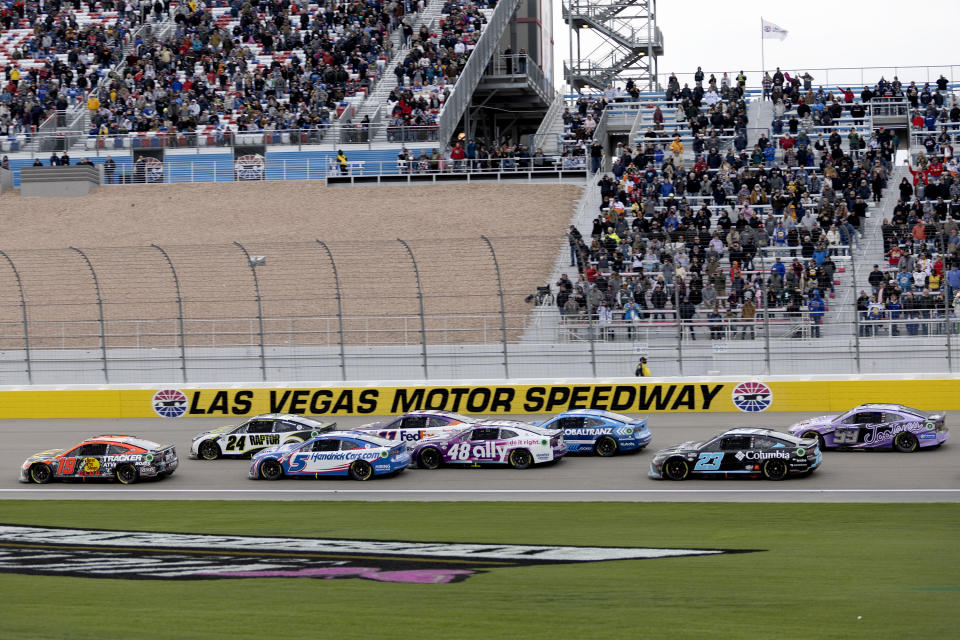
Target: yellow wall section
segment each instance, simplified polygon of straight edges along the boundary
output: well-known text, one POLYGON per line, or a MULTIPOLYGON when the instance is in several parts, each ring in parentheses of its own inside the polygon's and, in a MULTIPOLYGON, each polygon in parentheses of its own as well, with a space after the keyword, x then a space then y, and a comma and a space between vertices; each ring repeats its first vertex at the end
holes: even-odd
MULTIPOLYGON (((557 413, 570 408, 597 407, 627 413, 693 412, 737 412, 731 393, 740 381, 706 379, 639 383, 634 380, 604 382, 552 384, 383 387, 299 387, 201 388, 197 387, 109 388, 87 388, 44 390, 0 390, 0 419, 110 418, 157 418, 152 402, 155 393, 164 388, 179 388, 187 397, 185 416, 241 417, 270 412, 285 412, 332 416, 380 416, 397 414, 417 408, 445 409, 480 415, 557 413)), ((857 379, 764 381, 774 394, 768 411, 837 412, 865 402, 901 403, 927 410, 960 410, 960 378, 893 380, 857 379)))

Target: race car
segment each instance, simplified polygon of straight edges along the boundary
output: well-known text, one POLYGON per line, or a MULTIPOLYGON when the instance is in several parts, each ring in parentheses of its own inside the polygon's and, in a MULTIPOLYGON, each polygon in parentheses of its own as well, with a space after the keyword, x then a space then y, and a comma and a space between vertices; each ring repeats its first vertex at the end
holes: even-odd
POLYGON ((526 423, 513 421, 480 421, 462 427, 453 433, 418 441, 412 449, 411 454, 418 467, 425 469, 435 469, 444 464, 506 464, 517 469, 525 469, 535 464, 557 461, 565 454, 566 448, 562 432, 558 429, 546 429, 526 423))
POLYGON ((593 452, 600 456, 611 456, 620 451, 641 450, 649 444, 652 435, 647 427, 647 419, 637 419, 608 411, 591 409, 568 410, 538 425, 542 428, 562 429, 568 452, 593 452))
POLYGON ((214 460, 223 456, 244 456, 274 445, 292 442, 301 443, 310 437, 334 430, 337 423, 326 423, 295 414, 263 414, 251 418, 243 423, 218 428, 195 435, 191 447, 190 458, 209 460, 214 460))
POLYGON ((794 424, 788 431, 792 434, 806 438, 817 438, 822 448, 862 449, 892 448, 902 452, 912 452, 922 448, 938 447, 949 438, 949 431, 945 425, 944 413, 932 413, 901 405, 873 403, 860 405, 842 414, 817 417, 794 424))
POLYGON ((298 441, 270 447, 253 455, 248 477, 255 479, 276 480, 285 476, 348 476, 356 480, 368 480, 376 475, 387 475, 404 470, 412 462, 404 444, 399 444, 371 435, 362 435, 355 432, 332 431, 312 437, 304 442, 298 441))
POLYGON ((362 433, 372 433, 382 438, 413 443, 422 439, 454 433, 462 429, 464 425, 471 424, 479 420, 452 412, 439 410, 416 410, 404 414, 391 420, 377 422, 361 426, 353 429, 362 433))
POLYGON ((683 480, 694 476, 715 477, 761 477, 772 480, 781 480, 791 476, 809 474, 821 465, 822 454, 815 438, 806 439, 764 428, 734 428, 704 442, 687 442, 656 452, 650 465, 649 476, 659 479, 683 480))
POLYGON ((127 435, 102 435, 92 437, 69 449, 56 449, 38 453, 28 458, 21 466, 19 482, 47 483, 54 479, 64 480, 75 479, 111 478, 123 484, 131 484, 141 478, 164 477, 171 475, 179 464, 174 445, 162 445, 155 442, 127 435))

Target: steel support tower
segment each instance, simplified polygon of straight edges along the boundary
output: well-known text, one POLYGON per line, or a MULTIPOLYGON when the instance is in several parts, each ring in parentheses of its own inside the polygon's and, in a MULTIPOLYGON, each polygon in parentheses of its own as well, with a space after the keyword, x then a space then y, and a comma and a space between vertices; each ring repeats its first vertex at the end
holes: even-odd
POLYGON ((564 66, 564 79, 571 87, 578 90, 588 86, 602 91, 609 83, 623 85, 627 79, 633 79, 639 89, 659 90, 657 78, 657 57, 663 55, 663 35, 656 23, 656 0, 563 0, 562 5, 562 16, 570 31, 570 54, 564 66))

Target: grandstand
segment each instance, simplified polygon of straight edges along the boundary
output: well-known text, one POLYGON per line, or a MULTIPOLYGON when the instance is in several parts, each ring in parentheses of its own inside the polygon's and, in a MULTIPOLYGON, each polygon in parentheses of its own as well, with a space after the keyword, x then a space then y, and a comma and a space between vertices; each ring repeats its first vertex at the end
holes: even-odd
POLYGON ((662 374, 723 372, 804 373, 843 352, 851 357, 831 365, 837 373, 869 371, 875 363, 914 370, 901 356, 922 357, 926 370, 952 369, 956 338, 960 197, 954 148, 960 123, 956 86, 946 77, 876 79, 860 92, 815 86, 797 72, 755 87, 719 71, 683 83, 673 74, 645 91, 632 81, 566 94, 554 90, 547 32, 523 26, 537 2, 436 0, 418 3, 172 4, 164 11, 119 12, 107 2, 42 14, 29 2, 3 32, 0 57, 6 71, 0 110, 5 180, 16 188, 22 167, 87 160, 101 167, 104 185, 82 199, 29 199, 6 193, 3 343, 8 381, 99 381, 112 375, 213 380, 226 365, 250 378, 355 377, 391 362, 397 377, 484 377, 631 373, 634 354, 647 353, 662 374), (334 184, 451 181, 467 185, 336 190, 334 184), (171 182, 232 184, 153 186, 171 182), (576 234, 557 242, 572 221, 576 234))

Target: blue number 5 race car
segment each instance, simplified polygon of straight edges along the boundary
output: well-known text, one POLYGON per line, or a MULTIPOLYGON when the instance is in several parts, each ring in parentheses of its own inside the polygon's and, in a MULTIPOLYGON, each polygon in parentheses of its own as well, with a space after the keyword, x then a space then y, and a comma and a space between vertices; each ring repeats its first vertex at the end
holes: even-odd
POLYGON ((552 429, 562 429, 568 452, 593 452, 601 456, 611 456, 620 451, 641 450, 649 444, 652 435, 647 427, 647 419, 637 419, 604 410, 584 409, 577 409, 564 412, 539 425, 543 428, 552 429))
POLYGON ((364 481, 376 475, 388 475, 402 471, 410 465, 411 459, 404 443, 399 444, 371 435, 336 431, 319 435, 304 442, 291 443, 268 448, 253 456, 248 477, 255 479, 277 480, 285 476, 348 476, 353 479, 364 481))

